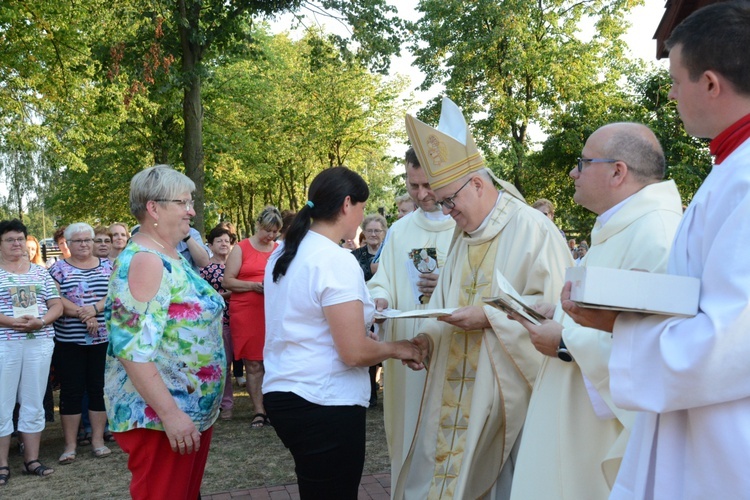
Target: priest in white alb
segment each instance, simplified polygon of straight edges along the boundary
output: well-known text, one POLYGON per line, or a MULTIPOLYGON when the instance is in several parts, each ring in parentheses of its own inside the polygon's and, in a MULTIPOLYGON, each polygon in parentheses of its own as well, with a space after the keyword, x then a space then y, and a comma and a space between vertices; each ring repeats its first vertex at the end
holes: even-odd
MULTIPOLYGON (((444 265, 455 226, 453 219, 441 211, 429 183, 413 149, 409 147, 405 156, 405 174, 408 193, 418 208, 392 224, 380 255, 378 270, 367 284, 378 312, 390 308, 405 311, 425 308, 436 285, 440 270, 444 265), (435 258, 429 255, 434 252, 435 258)), ((392 491, 413 438, 425 381, 425 372, 408 370, 400 361, 387 360, 383 362, 384 370, 383 408, 385 429, 391 461, 392 491)), ((387 320, 384 324, 384 340, 391 341, 412 339, 417 333, 418 319, 404 318, 387 320)))
POLYGON ((670 73, 673 83, 669 96, 674 100, 687 134, 710 139, 710 152, 715 156, 714 165, 689 204, 674 238, 667 273, 701 279, 698 313, 688 318, 583 309, 570 301, 567 287, 563 295, 562 307, 576 322, 612 332, 613 342, 609 366, 613 401, 620 407, 639 411, 610 499, 750 499, 750 383, 750 260, 747 256, 750 241, 750 53, 750 1, 716 2, 693 13, 676 27, 665 44, 669 50, 670 73))
MULTIPOLYGON (((553 319, 537 326, 518 318, 529 331, 534 345, 545 356, 532 393, 510 497, 514 500, 540 499, 551 500, 607 499, 616 478, 635 416, 634 412, 618 408, 612 401, 608 366, 612 342, 611 333, 579 326, 557 306, 553 319)), ((682 215, 681 199, 673 180, 664 181, 665 158, 658 140, 646 126, 634 123, 613 123, 597 129, 587 140, 577 164, 569 173, 575 183, 574 201, 598 215, 591 236, 592 245, 581 265, 665 273, 672 241, 682 215)))

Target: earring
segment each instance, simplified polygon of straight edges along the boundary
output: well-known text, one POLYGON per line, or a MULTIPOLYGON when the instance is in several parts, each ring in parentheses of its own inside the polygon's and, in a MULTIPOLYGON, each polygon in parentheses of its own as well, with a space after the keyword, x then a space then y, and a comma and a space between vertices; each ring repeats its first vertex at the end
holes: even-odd
POLYGON ((153 225, 154 227, 158 227, 158 222, 154 222, 153 225))

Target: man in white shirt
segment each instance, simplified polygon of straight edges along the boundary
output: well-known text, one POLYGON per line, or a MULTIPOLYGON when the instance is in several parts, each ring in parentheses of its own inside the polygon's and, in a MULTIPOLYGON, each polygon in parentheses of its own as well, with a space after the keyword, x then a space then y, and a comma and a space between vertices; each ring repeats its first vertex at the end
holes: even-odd
MULTIPOLYGON (((532 392, 512 488, 512 499, 551 499, 606 498, 617 474, 635 413, 620 409, 612 403, 609 387, 608 363, 612 340, 610 333, 592 330, 576 324, 557 306, 553 319, 537 326, 518 318, 529 332, 535 346, 545 357, 532 392)), ((581 265, 622 269, 640 269, 652 272, 665 272, 670 247, 682 214, 681 199, 673 180, 664 181, 665 161, 662 149, 655 135, 645 126, 633 123, 614 123, 598 129, 587 140, 578 163, 569 173, 575 184, 574 201, 598 215, 592 234, 592 246, 581 265)))
POLYGON ((671 98, 677 100, 677 108, 687 132, 696 137, 709 138, 715 164, 685 212, 674 241, 667 272, 701 279, 699 310, 695 317, 681 318, 581 309, 569 300, 569 284, 563 294, 563 309, 579 323, 613 332, 613 346, 609 365, 613 402, 623 408, 639 411, 611 498, 681 498, 747 498, 750 491, 750 476, 746 471, 750 458, 750 384, 746 383, 750 376, 750 261, 747 257, 750 235, 747 217, 750 209, 750 27, 750 3, 746 0, 715 3, 695 12, 676 27, 666 44, 670 51, 671 98))

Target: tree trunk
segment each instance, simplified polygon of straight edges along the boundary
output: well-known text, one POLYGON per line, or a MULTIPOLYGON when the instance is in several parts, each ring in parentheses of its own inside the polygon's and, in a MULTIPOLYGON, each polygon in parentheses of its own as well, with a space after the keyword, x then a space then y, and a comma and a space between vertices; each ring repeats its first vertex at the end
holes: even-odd
POLYGON ((185 78, 185 85, 183 101, 184 139, 182 157, 185 167, 186 175, 194 181, 196 188, 194 193, 195 207, 194 227, 199 233, 204 234, 204 183, 205 173, 202 126, 203 112, 201 98, 201 88, 200 65, 202 57, 203 47, 193 42, 197 37, 199 26, 200 2, 191 2, 188 9, 185 0, 179 0, 180 17, 184 21, 179 25, 182 53, 182 71, 185 78))

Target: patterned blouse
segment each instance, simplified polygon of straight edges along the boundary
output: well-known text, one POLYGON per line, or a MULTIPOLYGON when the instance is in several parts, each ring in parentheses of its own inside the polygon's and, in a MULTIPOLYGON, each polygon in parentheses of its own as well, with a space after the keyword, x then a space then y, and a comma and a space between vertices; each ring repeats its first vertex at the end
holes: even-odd
MULTIPOLYGON (((207 266, 200 268, 199 272, 200 276, 208 282, 220 294, 227 291, 223 288, 223 281, 225 269, 225 264, 220 264, 211 262, 207 266)), ((227 326, 229 325, 229 320, 228 307, 225 300, 225 306, 223 318, 223 324, 227 326)))
POLYGON ((110 284, 105 314, 110 340, 105 371, 105 398, 110 428, 114 433, 140 428, 164 430, 162 423, 154 410, 144 400, 134 387, 118 358, 141 363, 153 362, 166 386, 181 410, 187 414, 201 431, 208 429, 217 418, 224 385, 226 361, 222 338, 222 314, 225 301, 210 285, 198 275, 184 258, 174 259, 131 241, 117 259, 110 284), (128 274, 133 256, 139 252, 148 252, 159 256, 164 265, 161 284, 154 298, 147 302, 140 302, 133 298, 128 287, 128 274))
MULTIPOLYGON (((14 303, 13 297, 18 295, 20 289, 26 289, 29 297, 36 301, 40 318, 48 311, 47 300, 59 298, 59 294, 52 278, 45 268, 35 264, 31 264, 29 271, 24 274, 10 273, 0 269, 0 313, 9 317, 14 317, 13 307, 14 303)), ((40 338, 53 338, 55 334, 52 324, 48 324, 39 331, 26 333, 17 331, 7 327, 0 328, 0 340, 18 340, 40 338)))
MULTIPOLYGON (((58 260, 49 270, 50 275, 59 284, 61 296, 79 306, 94 304, 107 294, 108 283, 112 272, 112 262, 107 259, 99 258, 99 266, 89 269, 76 268, 65 260, 58 260)), ((105 343, 108 339, 104 321, 104 312, 100 311, 96 316, 99 326, 95 335, 90 334, 85 324, 79 318, 62 315, 54 324, 57 342, 67 342, 85 345, 105 343)))

